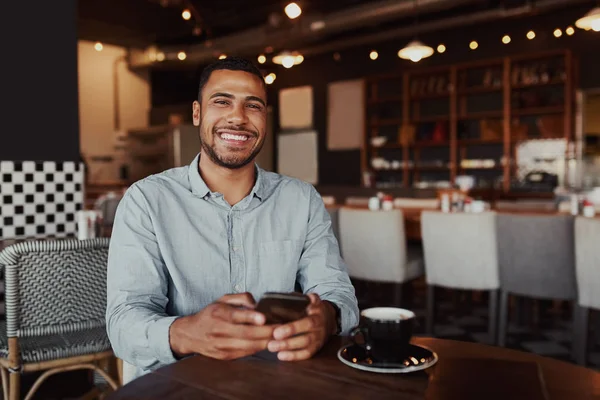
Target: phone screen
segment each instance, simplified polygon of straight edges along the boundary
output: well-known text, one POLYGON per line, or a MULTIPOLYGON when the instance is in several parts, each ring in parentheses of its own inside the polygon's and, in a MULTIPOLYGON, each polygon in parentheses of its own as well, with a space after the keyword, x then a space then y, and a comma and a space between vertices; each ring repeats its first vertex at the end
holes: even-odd
POLYGON ((292 322, 305 317, 306 315, 306 309, 310 303, 310 299, 305 295, 297 293, 265 293, 256 307, 256 311, 263 313, 265 315, 267 324, 276 324, 292 322))

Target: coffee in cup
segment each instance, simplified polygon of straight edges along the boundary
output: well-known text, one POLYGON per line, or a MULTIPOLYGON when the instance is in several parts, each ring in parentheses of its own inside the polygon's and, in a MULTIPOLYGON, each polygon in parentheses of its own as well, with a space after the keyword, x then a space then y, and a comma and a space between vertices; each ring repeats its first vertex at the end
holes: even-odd
POLYGON ((381 362, 400 362, 404 359, 411 339, 416 318, 413 312, 406 309, 390 307, 377 307, 363 310, 361 313, 361 321, 359 326, 353 329, 351 333, 351 338, 356 345, 363 347, 374 361, 381 362), (364 339, 360 344, 356 338, 360 333, 364 339))

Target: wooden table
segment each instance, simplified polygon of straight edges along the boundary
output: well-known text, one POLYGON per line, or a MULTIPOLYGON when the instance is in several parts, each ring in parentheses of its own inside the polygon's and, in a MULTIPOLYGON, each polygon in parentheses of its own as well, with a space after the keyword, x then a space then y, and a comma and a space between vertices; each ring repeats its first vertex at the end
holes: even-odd
POLYGON ((409 374, 378 374, 356 370, 341 363, 335 355, 343 342, 341 338, 334 338, 313 359, 300 362, 281 362, 250 358, 233 361, 221 361, 199 356, 192 357, 154 371, 129 383, 107 398, 116 400, 139 399, 267 399, 275 398, 298 399, 368 399, 445 400, 449 399, 506 400, 524 399, 581 400, 600 398, 600 373, 564 362, 512 350, 472 343, 429 338, 414 338, 413 342, 434 350, 439 356, 438 364, 426 370, 409 374), (532 395, 537 390, 543 397, 532 395))

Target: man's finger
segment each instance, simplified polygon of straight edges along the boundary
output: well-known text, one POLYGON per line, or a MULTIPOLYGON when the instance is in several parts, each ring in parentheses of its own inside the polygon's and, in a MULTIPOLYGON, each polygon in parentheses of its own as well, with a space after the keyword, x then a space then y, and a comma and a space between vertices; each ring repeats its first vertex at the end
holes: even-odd
POLYGON ((255 307, 256 303, 253 297, 250 293, 246 292, 247 293, 234 294, 230 294, 222 296, 217 302, 222 303, 240 306, 252 309, 255 307))
POLYGON ((237 324, 224 322, 219 324, 214 327, 211 333, 214 337, 235 338, 253 340, 272 340, 274 328, 273 326, 257 326, 237 324))
POLYGON ((277 341, 273 340, 268 343, 268 350, 271 352, 277 352, 289 350, 299 350, 307 348, 316 341, 314 334, 309 333, 297 336, 284 340, 277 341))
POLYGON ((306 296, 308 296, 310 300, 310 306, 314 306, 319 304, 323 300, 321 300, 319 295, 315 293, 310 293, 306 296))
POLYGON ((286 351, 278 353, 278 359, 282 361, 296 361, 305 360, 311 358, 315 351, 315 349, 304 349, 296 351, 286 351))
POLYGON ((262 340, 253 340, 237 338, 219 338, 215 344, 215 348, 221 351, 237 353, 241 353, 245 355, 253 354, 260 351, 265 350, 269 341, 268 339, 262 340))
POLYGON ((265 325, 264 324, 266 320, 264 314, 250 310, 239 308, 226 304, 217 304, 214 309, 212 315, 214 317, 231 323, 240 324, 265 325))
POLYGON ((295 335, 309 332, 318 328, 320 323, 320 318, 316 315, 311 315, 301 319, 288 324, 283 325, 276 328, 272 336, 277 340, 283 340, 295 335))

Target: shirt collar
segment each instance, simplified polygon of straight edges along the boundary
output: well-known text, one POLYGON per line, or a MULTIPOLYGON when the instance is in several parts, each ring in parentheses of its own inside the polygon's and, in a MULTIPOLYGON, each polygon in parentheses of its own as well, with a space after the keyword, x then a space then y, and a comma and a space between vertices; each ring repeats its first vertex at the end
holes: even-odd
MULTIPOLYGON (((192 193, 197 196, 203 198, 212 193, 202 178, 199 171, 199 164, 200 154, 199 152, 189 165, 188 172, 188 176, 192 193)), ((264 172, 255 162, 255 167, 256 181, 250 194, 257 197, 262 201, 265 195, 264 172)))

